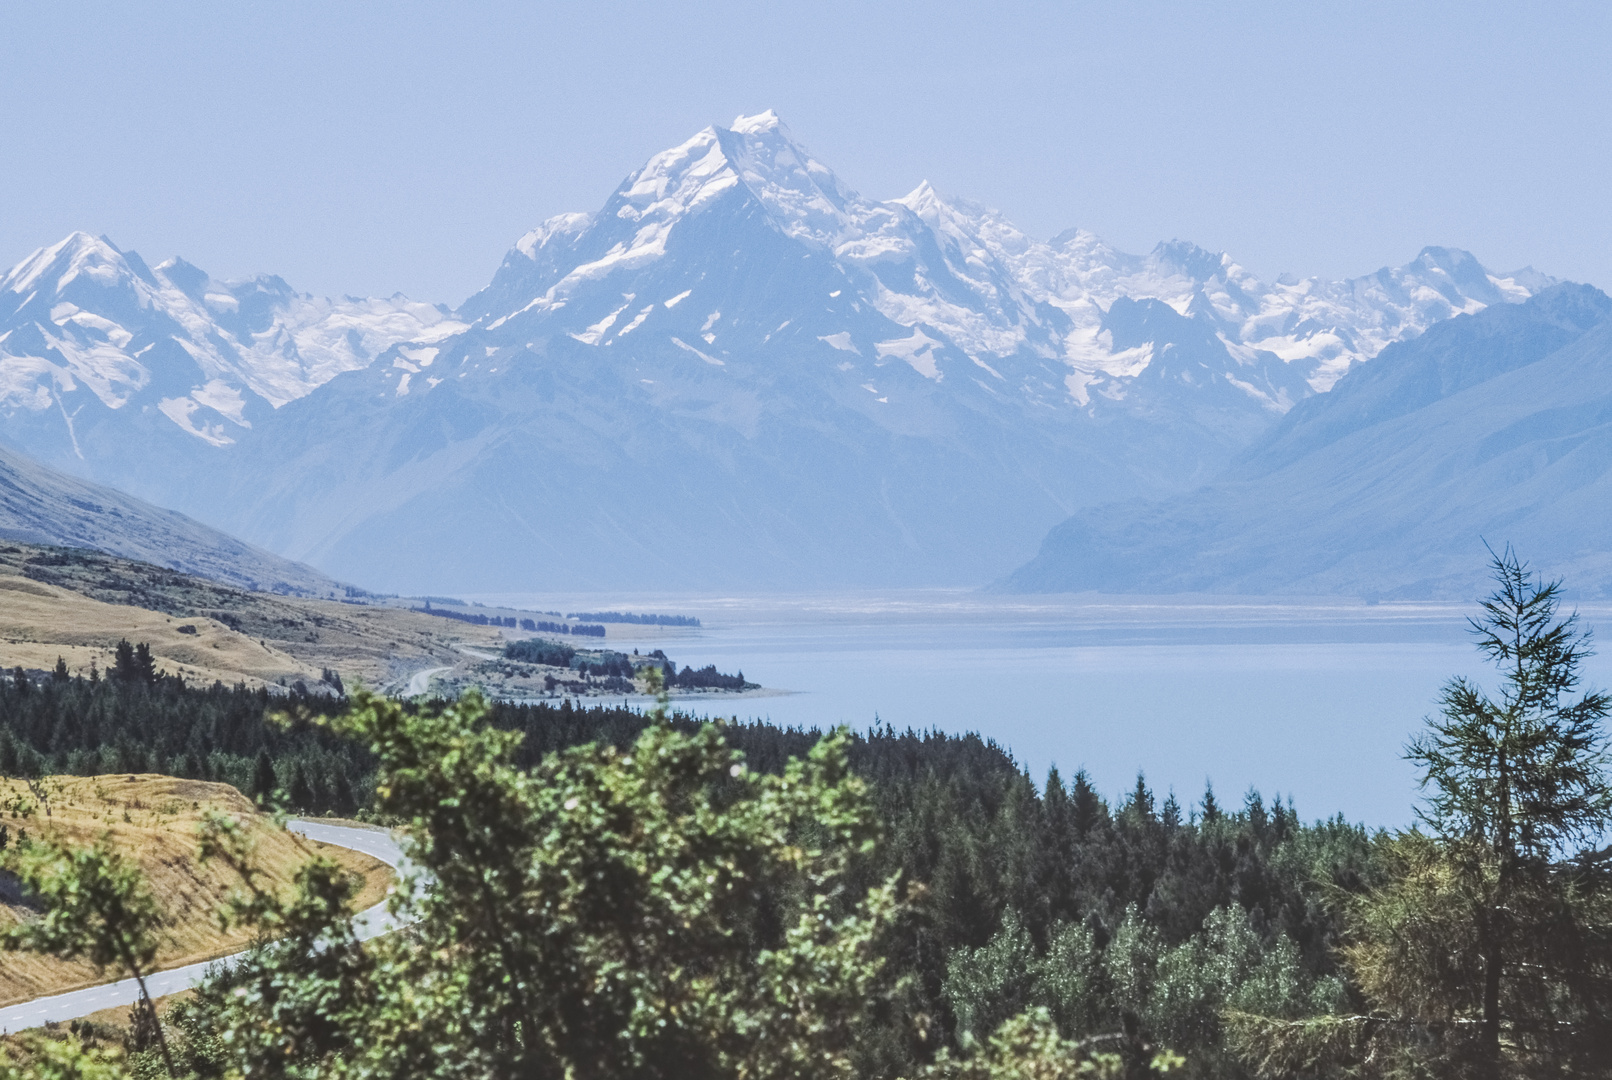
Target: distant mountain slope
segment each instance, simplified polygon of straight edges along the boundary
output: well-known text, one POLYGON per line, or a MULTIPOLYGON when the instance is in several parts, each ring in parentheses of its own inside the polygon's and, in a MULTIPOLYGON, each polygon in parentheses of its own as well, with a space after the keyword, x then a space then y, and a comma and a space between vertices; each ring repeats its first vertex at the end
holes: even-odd
POLYGON ((1331 393, 1302 403, 1212 485, 1162 502, 1134 501, 1084 510, 1050 532, 1036 558, 1005 579, 1013 591, 1202 592, 1294 592, 1408 597, 1465 595, 1482 586, 1485 556, 1482 544, 1514 543, 1523 555, 1587 593, 1612 591, 1612 299, 1588 286, 1560 285, 1520 305, 1494 308, 1436 326, 1415 341, 1389 346, 1376 360, 1343 378, 1331 393))
POLYGON ((244 589, 301 596, 343 596, 344 587, 311 568, 261 550, 175 512, 159 508, 105 486, 67 476, 13 452, 0 447, 0 538, 28 543, 92 549, 182 571, 244 589))
POLYGON ((989 208, 942 196, 926 182, 902 198, 879 202, 860 196, 795 142, 779 119, 769 112, 703 130, 686 142, 654 156, 622 184, 597 214, 560 214, 518 241, 490 285, 463 305, 458 316, 492 330, 519 318, 600 346, 674 334, 726 350, 733 322, 761 312, 713 309, 705 275, 719 272, 739 216, 751 216, 830 269, 823 293, 809 274, 797 282, 774 282, 756 298, 788 295, 846 331, 840 340, 817 339, 849 355, 931 358, 921 365, 931 380, 986 378, 994 388, 1056 406, 1123 399, 1128 382, 1170 339, 1119 340, 1107 317, 1117 298, 1151 299, 1197 321, 1230 350, 1217 356, 1202 381, 1238 379, 1246 396, 1281 409, 1286 405, 1257 384, 1273 364, 1294 397, 1329 386, 1351 364, 1452 315, 1526 297, 1552 280, 1529 270, 1493 275, 1466 252, 1429 247, 1410 265, 1347 281, 1261 282, 1228 257, 1179 240, 1160 244, 1145 257, 1121 253, 1087 232, 1072 229, 1049 242, 1035 241, 989 208), (632 285, 648 278, 679 286, 662 308, 632 285), (899 346, 917 328, 938 339, 933 348, 899 346), (1055 360, 1048 377, 1035 360, 1055 360), (708 247, 691 249, 692 232, 708 247))
POLYGON ((593 213, 555 216, 518 241, 488 285, 452 316, 401 300, 328 303, 293 297, 275 279, 225 286, 176 261, 149 270, 134 256, 82 237, 40 253, 0 282, 0 379, 7 441, 55 465, 178 509, 327 572, 404 592, 607 586, 778 588, 982 583, 1029 557, 1046 530, 1078 509, 1127 497, 1176 495, 1212 479, 1296 404, 1326 391, 1349 368, 1458 314, 1523 301, 1551 280, 1531 271, 1494 275, 1466 252, 1430 247, 1407 265, 1349 281, 1259 281, 1229 258, 1176 240, 1134 257, 1076 230, 1043 243, 990 210, 920 187, 898 200, 867 199, 806 152, 771 112, 708 128, 647 160, 593 213))

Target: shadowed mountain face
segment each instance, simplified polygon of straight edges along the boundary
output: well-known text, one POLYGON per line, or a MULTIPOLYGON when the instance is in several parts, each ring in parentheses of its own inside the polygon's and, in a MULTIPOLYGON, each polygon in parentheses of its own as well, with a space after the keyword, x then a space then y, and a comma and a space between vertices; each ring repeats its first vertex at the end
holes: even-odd
POLYGON ((314 597, 343 596, 345 588, 309 567, 266 552, 174 512, 163 510, 104 486, 69 477, 15 453, 0 448, 0 540, 97 550, 181 571, 248 590, 314 597))
POLYGON ((1050 532, 1038 556, 1003 582, 1012 591, 1211 592, 1347 594, 1392 597, 1463 596, 1483 588, 1485 544, 1514 544, 1523 555, 1589 593, 1612 593, 1612 301, 1589 286, 1558 285, 1519 305, 1499 306, 1436 325, 1415 341, 1397 344, 1341 380, 1333 391, 1300 404, 1213 483, 1174 499, 1129 501, 1083 510, 1050 532))
POLYGON ((93 295, 66 251, 35 256, 0 286, 0 334, 11 295, 18 301, 12 338, 0 338, 0 372, 14 388, 4 437, 55 464, 187 511, 265 546, 377 588, 451 591, 559 587, 794 587, 977 584, 1028 558, 1047 529, 1083 506, 1186 492, 1210 480, 1297 404, 1327 390, 1350 367, 1457 314, 1523 301, 1550 281, 1530 271, 1494 276, 1464 252, 1428 248, 1412 264, 1348 282, 1261 283, 1226 257, 1175 241, 1131 257, 1080 231, 1036 242, 991 211, 939 196, 926 183, 901 200, 867 200, 808 155, 770 112, 706 131, 649 159, 594 213, 557 216, 519 240, 489 284, 450 318, 406 301, 289 301, 274 278, 223 286, 177 262, 146 271, 136 257, 98 248, 93 295), (62 387, 144 364, 80 413, 62 387), (182 332, 133 317, 160 308, 182 332), (296 355, 260 346, 278 328, 296 355))

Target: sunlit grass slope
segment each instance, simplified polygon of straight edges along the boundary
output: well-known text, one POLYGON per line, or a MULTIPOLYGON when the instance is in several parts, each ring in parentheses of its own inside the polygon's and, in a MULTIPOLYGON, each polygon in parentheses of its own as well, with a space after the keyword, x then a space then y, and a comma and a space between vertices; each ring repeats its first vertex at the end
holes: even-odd
MULTIPOLYGON (((250 941, 250 931, 221 931, 215 912, 241 881, 221 862, 198 862, 196 826, 208 810, 225 812, 248 824, 255 839, 258 860, 267 880, 286 888, 298 866, 319 851, 363 878, 354 911, 381 901, 393 877, 390 869, 373 858, 345 849, 315 843, 277 828, 232 786, 153 775, 116 775, 89 777, 53 777, 30 783, 0 778, 0 821, 9 844, 47 835, 86 845, 105 835, 119 852, 139 863, 167 919, 157 967, 170 968, 238 951, 250 941)), ((89 964, 26 954, 0 952, 0 1006, 97 984, 127 973, 99 973, 89 964)), ((12 877, 0 874, 0 924, 33 915, 12 877)))

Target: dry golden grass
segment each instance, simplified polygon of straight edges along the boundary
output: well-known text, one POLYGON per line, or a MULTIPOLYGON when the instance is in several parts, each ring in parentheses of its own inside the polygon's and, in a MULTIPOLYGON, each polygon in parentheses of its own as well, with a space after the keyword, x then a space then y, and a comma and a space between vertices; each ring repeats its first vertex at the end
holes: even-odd
POLYGON ((0 666, 50 670, 63 657, 71 673, 88 675, 92 664, 105 671, 120 639, 148 643, 161 671, 194 680, 263 685, 318 684, 324 667, 338 671, 344 680, 385 688, 421 667, 453 664, 463 659, 459 644, 499 647, 500 632, 390 607, 292 598, 245 592, 161 568, 95 553, 0 544, 0 666))
MULTIPOLYGON (((0 820, 15 843, 24 829, 31 838, 50 834, 70 842, 87 844, 107 835, 116 849, 139 863, 167 919, 158 968, 176 967, 238 951, 250 941, 250 932, 221 930, 214 915, 227 896, 240 885, 238 877, 222 863, 198 863, 196 827, 207 810, 222 811, 250 824, 258 862, 268 880, 285 889, 299 866, 319 851, 363 878, 363 888, 353 905, 355 912, 382 900, 392 881, 392 871, 379 861, 348 849, 318 844, 277 828, 232 786, 160 776, 120 774, 94 777, 52 777, 40 783, 49 803, 48 817, 35 791, 19 780, 0 780, 0 820)), ((125 977, 126 972, 97 972, 90 964, 21 953, 0 953, 0 1007, 125 977)), ((0 883, 5 894, 0 905, 0 923, 29 916, 12 879, 0 883)))
POLYGON ((19 577, 0 575, 0 664, 50 670, 61 656, 74 674, 88 674, 92 665, 103 671, 110 667, 119 639, 149 643, 163 673, 182 675, 188 680, 240 682, 254 687, 282 679, 319 681, 319 672, 265 641, 253 640, 212 619, 175 617, 139 608, 100 602, 60 588, 19 577), (192 626, 195 635, 179 633, 178 625, 192 626))

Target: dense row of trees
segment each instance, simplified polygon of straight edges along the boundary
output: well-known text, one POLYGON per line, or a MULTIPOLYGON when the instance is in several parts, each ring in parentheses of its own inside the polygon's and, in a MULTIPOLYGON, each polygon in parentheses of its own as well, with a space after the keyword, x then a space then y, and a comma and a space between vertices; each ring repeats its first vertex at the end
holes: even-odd
POLYGON ((576 650, 569 645, 538 639, 526 639, 507 643, 503 650, 504 657, 519 662, 558 667, 569 667, 576 654, 576 650))
POLYGON ((741 671, 734 675, 720 674, 713 663, 697 670, 685 664, 679 672, 678 665, 659 648, 641 658, 635 657, 635 665, 651 662, 660 669, 659 678, 667 689, 715 689, 736 690, 757 689, 760 685, 746 682, 741 671))
POLYGON ((678 615, 654 614, 639 614, 615 611, 568 613, 565 618, 590 622, 699 628, 702 624, 697 617, 678 615))
MULTIPOLYGON (((1218 909, 1233 910, 1262 943, 1291 940, 1305 979, 1325 979, 1335 971, 1330 951, 1339 931, 1312 884, 1318 878, 1355 888, 1369 878, 1372 842, 1362 830, 1336 822, 1305 826, 1287 805, 1252 794, 1228 812, 1208 792, 1202 805, 1185 810, 1169 798, 1160 807, 1144 782, 1113 806, 1079 773, 1067 785, 1056 773, 1037 786, 1002 749, 976 736, 883 729, 848 738, 850 767, 863 778, 887 839, 877 854, 854 868, 854 881, 864 887, 894 874, 928 885, 923 903, 889 943, 891 964, 911 977, 910 1004, 948 1038, 971 1008, 947 968, 958 951, 988 949, 1009 920, 1039 950, 1071 924, 1085 928, 1098 948, 1144 923, 1167 948, 1194 939, 1203 920, 1218 909)), ((149 684, 69 679, 39 685, 11 680, 0 690, 0 769, 12 773, 157 771, 226 782, 265 798, 277 787, 297 811, 346 813, 373 798, 376 762, 365 748, 310 721, 337 711, 326 698, 292 699, 304 719, 289 725, 266 723, 265 714, 288 701, 241 688, 192 688, 166 678, 149 684)), ((490 705, 489 725, 523 736, 511 752, 515 766, 534 771, 553 753, 590 742, 627 748, 652 721, 643 711, 617 707, 580 708, 565 704, 490 705)), ((807 755, 822 733, 732 722, 723 735, 759 773, 778 774, 790 758, 807 755)), ((880 1057, 894 1069, 914 1051, 906 1032, 889 1030, 880 1057)), ((1117 1017, 1122 1008, 1109 990, 1087 1008, 1094 1015, 1117 1017)), ((701 725, 680 715, 666 721, 676 731, 693 734, 701 725)), ((1008 1006, 987 1006, 992 1018, 1008 1006)))
MULTIPOLYGON (((943 1041, 970 1031, 985 1035, 1021 1005, 1041 1005, 1045 995, 989 974, 1010 939, 1039 954, 1068 942, 1072 927, 1097 955, 1112 948, 1178 950, 1175 968, 1205 935, 1205 919, 1239 927, 1239 947, 1280 956, 1304 989, 1336 976, 1332 952, 1340 929, 1320 897, 1317 880, 1355 889, 1370 880, 1373 842, 1361 829, 1338 822, 1305 826, 1286 804, 1250 793, 1239 808, 1222 810, 1211 791, 1200 805, 1185 810, 1169 798, 1161 806, 1143 781, 1112 806, 1080 773, 1068 784, 1055 774, 1035 785, 1004 750, 977 737, 885 729, 849 738, 846 749, 853 772, 867 780, 875 818, 885 824, 885 844, 851 873, 863 888, 894 875, 927 885, 923 901, 886 942, 892 969, 911 978, 905 1002, 943 1041)), ((374 789, 374 759, 363 749, 305 721, 285 728, 263 722, 264 711, 282 703, 260 693, 163 685, 136 687, 72 680, 67 685, 0 692, 0 766, 6 744, 40 753, 17 737, 59 732, 50 753, 23 763, 21 771, 162 771, 225 781, 258 795, 278 786, 299 810, 337 810, 344 791, 367 801, 374 789), (73 732, 60 718, 84 706, 107 723, 73 732), (116 709, 137 722, 120 740, 112 731, 116 709), (71 743, 99 744, 107 756, 93 759, 71 743), (11 717, 31 714, 33 725, 14 730, 11 717), (177 749, 194 740, 196 759, 177 749), (142 744, 169 750, 140 755, 142 744)), ((644 712, 617 707, 577 708, 568 703, 491 706, 489 724, 524 736, 510 753, 517 767, 533 771, 555 752, 591 742, 628 748, 650 723, 644 712)), ((821 733, 734 722, 723 735, 758 773, 778 774, 790 758, 808 754, 821 733)), ((1092 981, 1080 1002, 1056 1012, 1072 1036, 1076 1016, 1097 1018, 1115 1030, 1134 1003, 1121 986, 1092 981)), ((866 1049, 882 1071, 900 1070, 925 1051, 897 1018, 866 1049)), ((1212 1014, 1220 999, 1200 993, 1195 1008, 1212 1020, 1182 1045, 1220 1054, 1212 1014)), ((679 716, 667 721, 674 731, 694 733, 701 725, 679 716)), ((301 705, 314 715, 329 714, 331 705, 311 698, 301 705)), ((1221 960, 1211 948, 1199 968, 1221 960)))
MULTIPOLYGON (((71 1041, 30 1040, 27 1063, 0 1076, 245 1076, 387 1078, 832 1078, 883 1074, 894 1061, 915 1080, 1102 1080, 1151 1075, 1179 1060, 1130 1032, 1094 1043, 1065 1040, 1043 1013, 1019 1014, 979 1050, 960 1056, 938 1046, 940 1032, 909 1007, 907 981, 889 953, 890 934, 915 915, 922 898, 894 875, 865 888, 854 879, 881 844, 867 784, 848 768, 846 735, 825 737, 775 775, 750 769, 713 725, 682 731, 657 715, 628 747, 585 745, 548 757, 534 770, 515 763, 517 737, 486 725, 478 697, 416 711, 360 695, 335 729, 363 743, 379 762, 376 810, 404 824, 410 856, 432 885, 394 892, 393 906, 409 930, 360 943, 344 908, 355 887, 335 864, 317 859, 299 875, 292 896, 263 886, 240 823, 220 814, 208 820, 202 849, 239 870, 245 888, 230 913, 263 930, 262 945, 158 1024, 146 1003, 127 1039, 133 1059, 71 1041)), ((148 963, 157 917, 149 894, 118 853, 103 846, 73 851, 45 840, 10 862, 27 886, 51 899, 50 933, 13 932, 11 945, 148 963)))
POLYGON ((52 676, 38 681, 18 672, 0 683, 0 773, 13 776, 57 774, 160 773, 231 784, 247 794, 268 800, 277 789, 290 794, 291 806, 303 812, 351 814, 369 800, 375 764, 361 748, 307 720, 339 711, 336 697, 292 692, 284 697, 239 686, 189 686, 178 679, 156 675, 140 645, 124 650, 120 645, 117 666, 104 678, 70 677, 62 664, 52 676), (287 726, 267 722, 270 712, 291 703, 305 719, 287 726))
POLYGON ((747 683, 743 676, 742 670, 734 675, 721 674, 713 663, 697 670, 685 665, 680 672, 673 673, 669 668, 664 677, 668 686, 681 689, 711 689, 742 690, 759 688, 759 684, 747 683))
POLYGON ((411 608, 414 612, 433 615, 458 621, 472 625, 520 629, 526 631, 583 636, 606 637, 606 628, 601 625, 579 624, 574 625, 512 616, 501 616, 475 612, 465 612, 432 606, 428 600, 424 606, 411 608))
POLYGON ((522 629, 537 632, 588 636, 602 638, 606 636, 606 629, 603 625, 593 624, 569 624, 553 623, 541 620, 535 621, 527 619, 522 621, 522 629))
MULTIPOLYGON (((676 664, 659 649, 647 655, 629 657, 624 654, 606 651, 590 659, 578 659, 577 650, 563 643, 531 639, 507 643, 503 650, 504 658, 526 663, 562 667, 574 667, 581 675, 612 679, 629 680, 640 676, 647 667, 657 667, 663 685, 670 689, 715 689, 736 690, 757 689, 759 685, 746 682, 741 671, 734 675, 720 673, 713 663, 697 670, 686 665, 679 671, 676 664)), ((619 684, 623 690, 631 691, 625 684, 619 684)))

